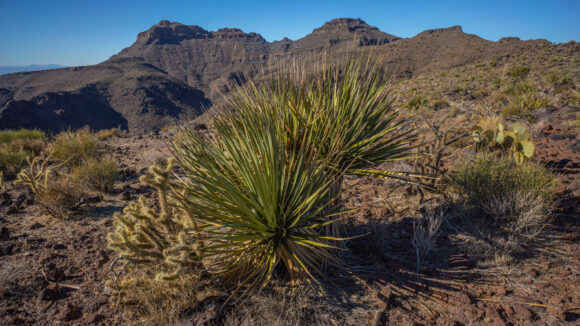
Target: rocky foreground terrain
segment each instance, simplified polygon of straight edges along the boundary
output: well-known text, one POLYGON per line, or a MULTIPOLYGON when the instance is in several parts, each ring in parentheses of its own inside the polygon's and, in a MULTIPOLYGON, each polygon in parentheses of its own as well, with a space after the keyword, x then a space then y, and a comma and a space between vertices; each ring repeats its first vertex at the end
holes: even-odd
MULTIPOLYGON (((485 116, 498 115, 510 121, 516 108, 531 131, 537 149, 533 159, 552 170, 560 181, 554 191, 559 201, 553 219, 530 249, 512 260, 500 255, 482 260, 482 246, 449 222, 441 227, 434 248, 418 269, 412 244, 417 218, 423 212, 440 210, 449 218, 460 213, 449 198, 436 194, 423 195, 408 185, 369 177, 347 177, 343 199, 346 207, 355 209, 342 221, 348 235, 363 235, 348 241, 344 259, 351 268, 350 275, 329 274, 327 289, 331 296, 323 299, 306 291, 288 295, 283 288, 264 291, 242 306, 219 308, 228 297, 219 293, 209 294, 195 310, 189 312, 180 325, 266 325, 273 322, 282 325, 317 323, 327 325, 580 325, 580 155, 578 90, 580 47, 577 43, 553 44, 545 40, 523 41, 509 37, 494 43, 465 33, 458 27, 427 31, 408 39, 399 39, 356 20, 340 19, 329 22, 301 40, 268 42, 258 35, 228 28, 211 33, 201 28, 163 21, 138 36, 136 43, 99 65, 41 72, 12 74, 0 77, 0 128, 33 127, 56 132, 65 126, 104 129, 120 126, 130 132, 105 139, 102 145, 117 163, 121 172, 111 192, 94 195, 79 209, 60 221, 45 214, 28 188, 8 180, 0 194, 0 325, 159 325, 159 316, 135 317, 112 303, 112 292, 105 282, 118 280, 122 265, 107 245, 106 235, 113 230, 113 214, 141 196, 153 201, 156 193, 138 180, 148 167, 169 157, 172 129, 168 127, 185 118, 204 122, 221 103, 221 93, 231 81, 243 81, 243 75, 275 58, 315 58, 323 50, 350 51, 354 38, 356 46, 383 54, 392 77, 394 104, 416 119, 414 125, 426 141, 437 138, 422 120, 442 131, 467 132, 485 116), (533 103, 522 107, 513 104, 525 95, 533 98, 533 103), (527 67, 525 74, 512 73, 512 67, 527 67)), ((451 169, 459 156, 472 150, 469 137, 445 148, 444 166, 451 169)), ((400 169, 413 170, 413 163, 401 163, 400 169)))
MULTIPOLYGON (((314 311, 330 314, 319 318, 326 324, 413 325, 573 325, 580 322, 580 216, 578 211, 580 198, 580 153, 577 148, 577 129, 563 128, 569 112, 559 109, 546 111, 544 122, 537 123, 539 151, 536 159, 555 169, 561 181, 557 191, 560 201, 556 218, 537 248, 522 259, 511 263, 483 263, 466 248, 462 236, 447 230, 442 233, 437 241, 437 250, 431 254, 420 274, 416 273, 414 250, 409 244, 413 235, 413 215, 404 209, 418 205, 418 197, 407 192, 406 186, 367 177, 349 178, 346 183, 350 188, 343 197, 348 208, 357 208, 345 220, 347 233, 367 235, 349 242, 347 262, 354 268, 354 275, 335 277, 332 287, 340 284, 342 302, 317 302, 318 306, 291 306, 281 303, 285 307, 263 308, 270 314, 279 309, 314 311), (570 150, 571 141, 576 147, 570 150)), ((0 283, 0 325, 36 324, 41 325, 125 325, 131 322, 111 307, 105 281, 115 278, 118 268, 115 254, 107 246, 106 234, 112 230, 112 215, 139 196, 155 198, 154 190, 139 183, 138 178, 152 164, 169 155, 168 144, 169 136, 163 134, 114 138, 105 142, 121 168, 119 178, 112 193, 94 196, 89 203, 63 220, 56 220, 44 214, 27 188, 9 185, 1 194, 0 283)), ((194 314, 184 325, 218 325, 229 321, 228 312, 220 312, 208 304, 207 311, 194 314)))

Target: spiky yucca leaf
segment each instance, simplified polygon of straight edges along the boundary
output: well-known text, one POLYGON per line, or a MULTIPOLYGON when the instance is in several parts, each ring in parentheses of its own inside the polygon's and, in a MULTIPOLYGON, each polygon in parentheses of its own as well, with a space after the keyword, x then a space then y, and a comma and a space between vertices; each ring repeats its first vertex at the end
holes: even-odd
POLYGON ((285 142, 287 146, 301 145, 305 132, 311 133, 314 152, 323 159, 332 153, 335 160, 331 167, 339 170, 347 168, 347 173, 355 174, 384 162, 408 158, 412 140, 411 130, 403 131, 407 121, 401 118, 392 104, 394 99, 389 92, 389 83, 383 78, 381 61, 371 55, 363 55, 359 58, 352 57, 335 65, 326 65, 326 58, 313 73, 308 73, 306 67, 296 64, 285 65, 275 68, 276 72, 255 81, 251 81, 242 86, 236 87, 231 105, 237 112, 251 112, 255 114, 271 114, 268 107, 273 104, 285 108, 277 114, 284 122, 285 142))
POLYGON ((204 247, 204 264, 210 271, 237 283, 248 285, 248 290, 259 288, 267 283, 277 265, 282 262, 292 281, 300 278, 315 279, 316 274, 322 274, 322 266, 326 263, 340 264, 332 252, 332 242, 338 239, 319 234, 320 227, 333 223, 336 212, 331 214, 325 209, 329 202, 327 194, 330 185, 338 175, 329 173, 328 160, 322 160, 314 154, 311 135, 305 130, 300 144, 288 145, 284 125, 279 118, 283 107, 275 105, 267 109, 262 107, 267 114, 255 114, 243 111, 218 119, 214 125, 214 134, 210 136, 186 131, 173 142, 174 154, 185 173, 180 180, 180 200, 185 210, 189 211, 198 223, 207 225, 208 238, 204 247))

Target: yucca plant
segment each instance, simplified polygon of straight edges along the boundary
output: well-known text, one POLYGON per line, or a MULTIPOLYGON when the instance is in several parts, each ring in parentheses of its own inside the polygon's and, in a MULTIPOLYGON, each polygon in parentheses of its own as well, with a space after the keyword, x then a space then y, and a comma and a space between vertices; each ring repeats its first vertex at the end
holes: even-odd
POLYGON ((303 278, 316 281, 316 275, 322 275, 323 264, 341 264, 334 256, 331 241, 341 240, 318 233, 319 228, 332 223, 340 212, 325 209, 332 202, 327 195, 330 185, 341 172, 327 168, 331 159, 322 159, 315 154, 315 148, 312 144, 312 135, 306 130, 300 144, 295 143, 289 146, 285 141, 284 125, 278 115, 282 113, 284 107, 270 106, 268 114, 255 114, 245 111, 219 118, 214 124, 212 136, 188 130, 176 138, 173 145, 174 155, 185 173, 180 178, 176 191, 179 200, 197 224, 203 225, 207 236, 203 251, 203 264, 209 271, 235 283, 246 284, 248 290, 263 287, 271 277, 277 265, 282 263, 292 281, 303 278))
POLYGON ((408 158, 413 138, 410 129, 404 130, 408 121, 400 117, 398 111, 393 105, 394 98, 390 93, 390 85, 384 76, 381 61, 370 54, 361 55, 359 59, 351 57, 336 64, 326 64, 326 58, 320 68, 314 68, 314 72, 308 73, 306 67, 297 64, 281 66, 273 69, 275 72, 257 81, 251 81, 242 86, 236 87, 231 105, 237 112, 253 112, 253 114, 273 114, 268 110, 269 105, 277 105, 285 107, 278 115, 284 120, 285 142, 289 145, 300 144, 306 131, 312 134, 312 145, 316 154, 323 158, 332 153, 335 160, 332 166, 338 170, 346 169, 348 174, 371 174, 396 177, 401 174, 386 171, 368 170, 382 163, 408 158))
MULTIPOLYGON (((327 167, 329 171, 344 171, 348 174, 368 175, 408 180, 411 174, 375 169, 378 164, 408 158, 413 138, 410 129, 402 131, 407 121, 399 116, 398 112, 393 106, 394 98, 390 95, 388 80, 384 78, 381 61, 370 54, 357 53, 358 59, 353 56, 333 64, 327 64, 327 58, 323 58, 319 67, 315 67, 311 73, 305 64, 280 64, 272 69, 273 73, 249 82, 242 86, 235 87, 230 105, 238 113, 270 116, 274 113, 282 122, 283 141, 286 147, 299 148, 303 146, 313 146, 311 152, 323 161, 333 156, 327 167), (308 144, 303 141, 306 133, 310 134, 311 140, 308 144), (272 106, 283 108, 279 111, 272 112, 272 106)), ((342 172, 331 184, 327 195, 337 201, 330 206, 340 210, 339 194, 342 184, 342 172)), ((340 236, 339 223, 327 227, 327 234, 333 237, 340 236)))

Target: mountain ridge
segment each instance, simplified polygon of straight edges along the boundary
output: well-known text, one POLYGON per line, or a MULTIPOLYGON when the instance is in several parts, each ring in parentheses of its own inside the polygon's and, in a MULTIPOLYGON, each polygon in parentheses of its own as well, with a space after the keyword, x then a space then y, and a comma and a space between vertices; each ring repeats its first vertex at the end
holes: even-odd
POLYGON ((5 75, 0 77, 0 128, 37 127, 54 132, 86 123, 92 128, 99 129, 119 126, 132 132, 149 132, 183 119, 206 119, 223 105, 223 96, 232 82, 242 82, 242 76, 248 76, 273 60, 298 58, 313 60, 323 53, 332 54, 348 53, 354 49, 372 48, 385 57, 391 72, 396 78, 406 78, 432 70, 461 65, 478 60, 502 55, 525 48, 550 45, 547 41, 524 41, 507 38, 497 42, 485 40, 475 35, 464 33, 460 25, 424 31, 411 38, 402 38, 386 33, 355 18, 338 18, 327 22, 304 37, 294 41, 286 38, 279 41, 268 42, 258 33, 248 33, 236 28, 222 28, 215 31, 207 31, 201 27, 163 20, 138 34, 135 42, 98 65, 5 75), (85 115, 95 118, 82 119, 83 107, 93 110, 85 115), (26 112, 26 119, 20 117, 19 111, 26 112))

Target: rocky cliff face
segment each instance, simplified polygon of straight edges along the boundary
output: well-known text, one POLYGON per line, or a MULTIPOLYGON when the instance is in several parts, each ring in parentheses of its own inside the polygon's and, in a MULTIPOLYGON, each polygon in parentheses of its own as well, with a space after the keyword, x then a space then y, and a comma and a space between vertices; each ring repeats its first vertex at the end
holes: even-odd
POLYGON ((96 65, 0 76, 0 128, 36 127, 55 132, 69 127, 76 128, 86 125, 98 129, 120 126, 134 132, 147 132, 183 119, 193 119, 220 106, 227 85, 233 82, 240 82, 272 60, 295 58, 310 60, 317 58, 323 53, 339 56, 357 48, 372 48, 375 53, 383 55, 390 71, 396 76, 404 78, 427 71, 460 65, 524 48, 549 44, 545 41, 522 41, 510 38, 492 42, 464 33, 459 26, 422 32, 413 38, 403 39, 383 32, 359 19, 342 18, 330 21, 303 38, 293 41, 286 38, 280 41, 268 42, 260 35, 233 28, 225 28, 215 31, 208 31, 198 26, 190 26, 164 20, 137 36, 136 42, 104 62, 96 65))

